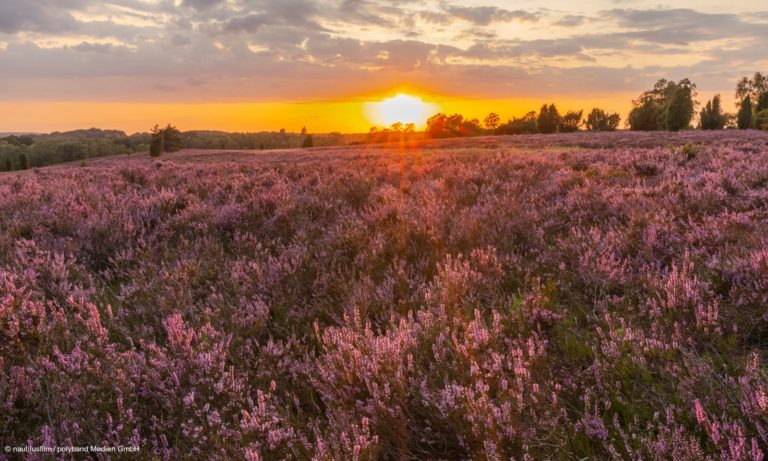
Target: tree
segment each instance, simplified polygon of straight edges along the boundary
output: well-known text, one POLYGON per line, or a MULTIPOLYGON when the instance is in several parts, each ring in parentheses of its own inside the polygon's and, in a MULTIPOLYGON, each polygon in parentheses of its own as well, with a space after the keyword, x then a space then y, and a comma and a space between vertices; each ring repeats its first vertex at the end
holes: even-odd
POLYGON ((313 136, 310 134, 305 137, 305 138, 302 145, 303 148, 310 148, 314 146, 313 136))
POLYGON ((756 72, 752 78, 744 77, 738 81, 736 91, 736 97, 737 101, 742 101, 748 97, 753 104, 757 103, 760 95, 768 93, 768 78, 759 72, 756 72))
POLYGON ((14 146, 30 146, 34 144, 34 140, 31 136, 27 135, 18 136, 14 135, 9 136, 4 138, 0 138, 0 141, 4 141, 14 146))
POLYGON ((30 166, 29 163, 28 157, 27 157, 26 153, 22 152, 19 157, 19 165, 21 170, 28 170, 30 166))
POLYGON ((159 157, 164 151, 164 134, 163 129, 160 128, 159 125, 155 125, 151 132, 150 149, 150 155, 153 157, 159 157))
POLYGON ((6 158, 4 164, 4 171, 13 171, 13 167, 14 168, 12 160, 10 158, 6 158))
POLYGON ((598 108, 594 108, 590 113, 587 118, 585 125, 588 131, 614 131, 618 128, 621 118, 618 113, 609 114, 598 108))
POLYGON ((302 126, 301 135, 302 135, 306 136, 307 134, 307 129, 305 125, 303 128, 302 126))
POLYGON ((660 110, 658 106, 654 101, 649 99, 645 101, 640 105, 633 108, 629 115, 628 121, 631 130, 638 131, 654 131, 659 129, 660 110))
POLYGON ((168 124, 164 130, 164 136, 165 152, 175 152, 179 150, 183 147, 182 145, 181 132, 177 129, 169 124, 168 124))
POLYGON ((720 100, 720 95, 716 95, 712 100, 707 102, 706 106, 702 110, 700 114, 700 128, 703 130, 721 130, 725 127, 727 120, 725 115, 722 110, 720 100))
POLYGON ((173 126, 169 124, 164 128, 161 128, 156 124, 151 133, 150 146, 150 155, 153 157, 159 157, 164 152, 174 152, 180 150, 182 147, 181 132, 173 126))
POLYGON ((768 92, 765 92, 760 94, 757 99, 757 103, 755 108, 755 112, 758 113, 764 110, 768 109, 768 92))
POLYGON ((541 109, 537 119, 538 132, 546 134, 555 133, 560 125, 561 118, 555 104, 548 105, 544 104, 541 109))
POLYGON ((501 135, 528 134, 537 133, 538 130, 537 125, 537 117, 535 111, 531 111, 522 117, 518 118, 516 117, 510 120, 505 124, 501 125, 496 129, 495 133, 501 135))
POLYGON ((574 132, 578 131, 582 124, 583 114, 583 110, 577 112, 575 111, 568 111, 565 115, 561 117, 559 125, 559 131, 563 133, 567 133, 574 132))
POLYGON ((662 129, 676 131, 688 127, 694 115, 696 103, 696 85, 686 78, 676 82, 659 79, 652 89, 644 92, 633 102, 633 108, 629 116, 629 125, 632 130, 654 131, 662 129))
POLYGON ((739 129, 748 129, 752 127, 753 112, 752 103, 750 98, 748 95, 743 97, 737 117, 737 125, 739 129))
POLYGON ((496 130, 500 126, 501 122, 500 118, 498 114, 491 112, 484 120, 484 124, 487 129, 492 130, 496 130))
POLYGON ((259 150, 265 150, 265 145, 262 141, 262 143, 260 143, 259 148, 259 150))
POLYGON ((426 135, 431 138, 443 138, 458 137, 475 136, 482 133, 482 128, 478 119, 467 120, 460 114, 447 115, 440 113, 432 117, 427 122, 426 135))
POLYGON ((756 113, 754 119, 754 126, 756 129, 768 131, 768 109, 765 109, 756 113))
POLYGON ((664 114, 664 128, 669 131, 679 131, 689 127, 692 118, 693 106, 691 99, 683 90, 677 89, 673 94, 673 96, 666 106, 664 114))

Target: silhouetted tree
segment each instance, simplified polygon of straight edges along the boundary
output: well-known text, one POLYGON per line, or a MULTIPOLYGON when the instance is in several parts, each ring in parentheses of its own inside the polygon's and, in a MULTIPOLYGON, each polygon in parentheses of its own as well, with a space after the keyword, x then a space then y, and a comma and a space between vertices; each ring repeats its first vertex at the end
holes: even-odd
POLYGON ((168 124, 164 130, 164 147, 166 152, 176 152, 182 148, 182 143, 181 134, 179 130, 169 124, 168 124))
POLYGON ((753 105, 757 103, 760 95, 768 93, 768 78, 759 72, 756 72, 752 78, 744 77, 738 81, 736 91, 736 97, 737 101, 743 101, 745 97, 750 99, 753 105))
POLYGON ((305 138, 302 145, 303 148, 310 148, 314 146, 314 143, 313 136, 310 134, 305 137, 305 138))
POLYGON ((492 130, 496 130, 500 126, 501 122, 500 118, 498 114, 491 112, 484 120, 484 124, 487 129, 492 130))
POLYGON ((726 117, 722 110, 720 100, 720 95, 716 95, 712 100, 707 102, 706 106, 701 110, 700 117, 700 128, 703 130, 720 130, 724 128, 726 124, 726 117))
POLYGON ((594 108, 589 114, 585 123, 586 129, 590 131, 614 131, 618 128, 621 118, 618 113, 608 114, 600 108, 594 108))
POLYGON ((751 98, 748 95, 743 97, 737 117, 737 125, 739 129, 748 129, 752 127, 753 111, 751 98))
POLYGON ((259 150, 265 150, 265 145, 262 141, 262 143, 260 143, 259 148, 259 150))
POLYGON ((768 92, 767 92, 760 94, 757 99, 757 103, 755 109, 754 109, 756 113, 762 112, 764 110, 768 109, 768 92))
POLYGON ((447 115, 440 113, 432 117, 427 122, 426 134, 429 138, 446 138, 455 137, 476 136, 482 133, 482 129, 479 120, 475 119, 467 120, 460 114, 447 115))
POLYGON ((768 109, 766 109, 756 113, 754 119, 754 128, 761 130, 768 130, 768 109))
POLYGON ((688 127, 694 115, 695 106, 696 86, 687 78, 676 82, 659 79, 652 89, 645 91, 633 102, 634 106, 629 116, 629 124, 631 129, 649 131, 663 129, 675 131, 688 127))
POLYGON ((682 129, 688 128, 693 117, 694 104, 689 94, 682 89, 676 89, 673 94, 672 98, 666 106, 664 114, 664 128, 670 131, 678 131, 682 129))
POLYGON ((307 129, 305 125, 303 128, 302 126, 301 134, 303 135, 307 135, 307 129))
POLYGON ((495 132, 500 135, 525 134, 538 133, 536 111, 532 111, 519 118, 514 118, 510 120, 505 124, 500 125, 495 132))
POLYGON ((630 129, 637 131, 654 131, 659 129, 660 109, 659 105, 652 100, 648 99, 641 104, 633 108, 630 113, 628 120, 630 129))
POLYGON ((557 131, 561 121, 559 113, 554 103, 548 106, 544 103, 539 113, 537 120, 538 131, 545 134, 554 133, 557 131))
POLYGON ((29 164, 29 160, 26 154, 22 152, 19 157, 19 166, 21 170, 28 170, 30 166, 29 164))
POLYGON ((559 131, 563 133, 568 133, 578 131, 582 124, 583 116, 583 110, 577 112, 575 111, 569 111, 561 117, 559 125, 559 131))
POLYGON ((151 132, 150 149, 150 155, 153 157, 159 157, 164 151, 164 136, 163 129, 160 128, 159 125, 155 125, 151 132))
POLYGON ((164 128, 161 128, 156 124, 151 133, 150 146, 150 155, 153 157, 158 157, 164 152, 174 152, 180 150, 182 147, 182 140, 180 131, 173 126, 169 124, 164 128))

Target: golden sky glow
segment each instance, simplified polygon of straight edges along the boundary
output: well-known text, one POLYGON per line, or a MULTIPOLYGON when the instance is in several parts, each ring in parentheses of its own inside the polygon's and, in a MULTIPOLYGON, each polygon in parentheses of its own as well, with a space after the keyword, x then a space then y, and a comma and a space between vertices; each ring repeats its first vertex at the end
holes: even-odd
POLYGON ((144 132, 157 123, 173 123, 183 130, 208 129, 228 131, 297 130, 306 125, 313 132, 359 132, 400 120, 421 123, 436 110, 481 118, 493 110, 504 120, 539 108, 544 102, 556 102, 561 111, 597 107, 627 115, 632 99, 660 78, 677 79, 688 77, 698 84, 700 102, 720 92, 727 110, 733 108, 732 93, 739 77, 768 69, 768 9, 762 0, 725 3, 713 0, 680 0, 664 6, 655 1, 572 0, 418 0, 353 2, 340 0, 113 0, 105 3, 86 0, 1 0, 0 5, 0 132, 45 131, 92 127, 144 132))
POLYGON ((396 123, 413 124, 418 128, 424 127, 428 118, 441 110, 438 104, 426 102, 417 96, 402 93, 396 95, 377 102, 373 102, 365 103, 363 108, 367 118, 374 126, 389 126, 396 123))
MULTIPOLYGON (((4 102, 0 118, 0 132, 26 132, 33 126, 37 132, 63 131, 94 126, 121 129, 129 133, 147 131, 155 124, 173 123, 182 130, 215 130, 239 132, 285 130, 297 132, 305 126, 313 132, 367 132, 371 126, 388 126, 399 119, 411 120, 407 117, 397 117, 397 110, 386 116, 377 112, 381 102, 392 96, 369 101, 297 103, 206 103, 188 104, 166 103, 153 104, 130 102, 71 102, 63 101, 4 102)), ((439 111, 450 113, 460 113, 469 118, 483 119, 489 112, 496 112, 505 120, 539 108, 546 101, 538 98, 490 99, 475 99, 432 97, 424 96, 424 107, 429 110, 419 113, 418 118, 428 117, 439 111)), ((564 98, 555 99, 561 112, 569 110, 590 110, 595 106, 623 114, 630 109, 630 100, 637 95, 628 93, 610 97, 564 98)), ((700 99, 710 98, 713 94, 700 93, 700 99)), ((418 129, 423 128, 423 123, 416 122, 418 129)), ((727 101, 724 108, 732 107, 727 101)))

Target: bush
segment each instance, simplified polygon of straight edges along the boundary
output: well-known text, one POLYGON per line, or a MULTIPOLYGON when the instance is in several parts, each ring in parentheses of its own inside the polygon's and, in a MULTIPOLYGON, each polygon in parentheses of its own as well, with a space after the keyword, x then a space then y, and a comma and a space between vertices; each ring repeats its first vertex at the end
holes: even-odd
POLYGON ((500 125, 495 131, 496 134, 502 135, 531 134, 538 132, 536 112, 532 111, 519 118, 516 117, 510 120, 505 124, 500 125))

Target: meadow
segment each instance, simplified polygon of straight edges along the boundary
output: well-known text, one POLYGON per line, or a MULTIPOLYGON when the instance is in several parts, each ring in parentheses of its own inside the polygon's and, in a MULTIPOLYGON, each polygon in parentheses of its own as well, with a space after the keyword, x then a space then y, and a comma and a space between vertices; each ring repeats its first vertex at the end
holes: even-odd
MULTIPOLYGON (((768 448, 768 132, 716 131, 584 133, 423 141, 409 144, 249 152, 185 150, 155 159, 136 154, 0 175, 0 443, 11 446, 140 445, 139 459, 354 460, 518 460, 645 459, 762 461, 768 448)), ((95 459, 136 459, 136 455, 90 454, 95 459)), ((43 454, 26 454, 26 460, 51 459, 43 454)), ((0 460, 18 459, 0 452, 0 460)))

